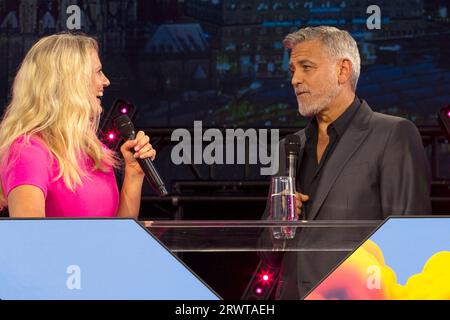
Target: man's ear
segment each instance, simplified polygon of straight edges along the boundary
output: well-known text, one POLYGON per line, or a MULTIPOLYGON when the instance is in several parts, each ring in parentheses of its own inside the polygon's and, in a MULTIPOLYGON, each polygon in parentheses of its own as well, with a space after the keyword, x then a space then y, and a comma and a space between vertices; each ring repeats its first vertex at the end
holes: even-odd
POLYGON ((345 84, 346 82, 350 81, 351 76, 353 67, 351 61, 348 59, 343 59, 338 65, 339 69, 338 74, 338 83, 341 85, 345 84))

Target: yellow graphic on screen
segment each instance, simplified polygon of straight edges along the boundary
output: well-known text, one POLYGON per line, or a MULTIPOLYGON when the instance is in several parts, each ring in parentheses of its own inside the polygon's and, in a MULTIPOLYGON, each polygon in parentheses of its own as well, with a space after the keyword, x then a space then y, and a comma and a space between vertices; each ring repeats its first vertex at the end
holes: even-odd
POLYGON ((423 267, 422 272, 411 276, 407 281, 405 285, 398 284, 395 272, 392 268, 385 264, 383 253, 376 243, 370 240, 368 240, 359 248, 309 295, 307 296, 306 300, 327 299, 343 299, 347 300, 358 299, 383 300, 414 299, 450 299, 450 251, 441 251, 436 253, 430 257, 423 267))

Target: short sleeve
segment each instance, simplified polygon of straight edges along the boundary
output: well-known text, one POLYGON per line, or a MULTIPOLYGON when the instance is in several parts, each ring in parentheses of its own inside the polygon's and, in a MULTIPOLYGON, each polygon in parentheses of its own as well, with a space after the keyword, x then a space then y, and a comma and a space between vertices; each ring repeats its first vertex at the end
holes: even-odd
POLYGON ((41 189, 46 197, 49 183, 51 178, 52 162, 52 158, 50 153, 43 143, 39 142, 32 138, 27 142, 22 138, 18 138, 11 146, 9 152, 8 159, 5 166, 1 171, 2 186, 3 186, 5 197, 7 197, 10 191, 16 187, 22 185, 32 185, 41 189))

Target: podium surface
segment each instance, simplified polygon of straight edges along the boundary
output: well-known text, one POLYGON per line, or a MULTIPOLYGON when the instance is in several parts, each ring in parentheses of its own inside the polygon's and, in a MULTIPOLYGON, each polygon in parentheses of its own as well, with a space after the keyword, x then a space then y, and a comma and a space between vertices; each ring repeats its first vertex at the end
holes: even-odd
MULTIPOLYGON (((280 222, 266 221, 147 221, 143 222, 147 229, 176 254, 225 299, 257 299, 278 298, 273 293, 283 266, 289 266, 292 270, 285 274, 292 274, 302 268, 297 267, 295 260, 328 259, 326 264, 315 278, 318 283, 330 270, 359 246, 382 221, 323 221, 315 220, 313 221, 280 222), (296 230, 294 238, 285 240, 275 239, 272 235, 281 228, 288 228, 296 230), (261 287, 253 285, 264 272, 270 272, 270 280, 261 287), (255 297, 254 292, 260 292, 255 297)), ((296 299, 295 295, 289 295, 285 298, 296 299)))
POLYGON ((308 294, 306 299, 397 299, 450 298, 450 217, 390 217, 385 221, 308 221, 286 222, 258 221, 137 221, 129 219, 0 219, 0 240, 4 244, 0 250, 0 299, 195 299, 240 298, 260 259, 273 256, 295 255, 300 262, 311 254, 317 254, 342 257, 318 280, 325 279, 308 294), (294 239, 281 240, 273 238, 272 233, 277 228, 296 228, 294 239), (222 295, 228 289, 234 293, 222 295))
POLYGON ((250 252, 273 251, 317 251, 332 252, 336 251, 351 252, 377 227, 383 222, 375 220, 325 221, 316 220, 312 221, 280 222, 255 220, 193 220, 189 221, 177 220, 169 221, 142 221, 141 223, 166 246, 173 252, 250 252), (271 238, 271 231, 276 228, 294 228, 297 229, 295 239, 279 240, 271 238), (327 233, 327 237, 323 237, 313 242, 307 240, 311 237, 318 238, 315 236, 327 233), (343 234, 356 234, 354 241, 349 241, 349 237, 342 237, 343 234))
MULTIPOLYGON (((296 254, 299 260, 312 258, 317 254, 324 256, 342 256, 323 276, 323 280, 303 297, 309 299, 450 299, 450 216, 393 216, 384 221, 303 221, 293 222, 249 221, 167 221, 143 222, 145 226, 173 251, 179 253, 216 254, 223 253, 229 256, 254 252, 261 256, 296 254), (279 227, 293 227, 297 229, 295 239, 279 240, 271 238, 271 229, 279 227)), ((242 267, 242 272, 249 272, 248 268, 242 267)), ((300 261, 299 266, 308 266, 300 261)))
POLYGON ((238 293, 224 297, 239 299, 254 267, 247 258, 253 255, 256 260, 258 252, 311 251, 341 251, 349 254, 359 244, 342 241, 307 243, 295 240, 268 242, 263 234, 269 234, 273 228, 294 227, 298 229, 297 236, 325 231, 330 234, 335 230, 368 235, 380 222, 362 221, 331 222, 321 221, 286 223, 263 221, 137 221, 129 219, 0 219, 0 241, 5 244, 0 251, 0 299, 167 299, 171 300, 186 299, 220 299, 222 284, 211 286, 218 277, 222 279, 238 293), (197 262, 207 271, 198 275, 197 268, 193 268, 197 262), (226 263, 234 259, 238 264, 233 268, 227 268, 226 263))

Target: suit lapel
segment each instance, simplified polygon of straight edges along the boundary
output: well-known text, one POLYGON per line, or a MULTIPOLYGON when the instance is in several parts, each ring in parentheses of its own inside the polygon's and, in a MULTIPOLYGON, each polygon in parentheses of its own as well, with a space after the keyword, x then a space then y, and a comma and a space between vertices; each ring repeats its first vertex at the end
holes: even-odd
POLYGON ((360 146, 364 141, 370 132, 368 125, 368 120, 373 113, 364 100, 349 127, 345 132, 336 146, 331 156, 323 169, 322 175, 316 193, 314 201, 311 206, 311 210, 307 215, 308 220, 313 220, 317 215, 331 188, 347 163, 360 146))

